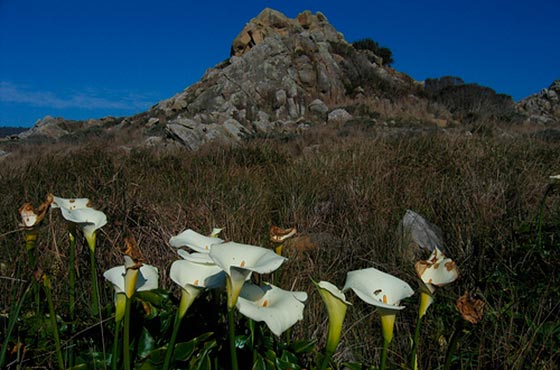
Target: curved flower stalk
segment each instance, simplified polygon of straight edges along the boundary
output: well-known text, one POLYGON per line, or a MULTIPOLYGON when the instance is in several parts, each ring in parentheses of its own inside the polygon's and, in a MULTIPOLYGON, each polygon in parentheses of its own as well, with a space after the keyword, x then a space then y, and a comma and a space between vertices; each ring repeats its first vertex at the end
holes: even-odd
POLYGON ((197 252, 202 253, 209 253, 211 246, 215 244, 219 244, 224 242, 223 239, 216 237, 221 231, 223 229, 214 228, 210 236, 206 236, 198 233, 191 229, 188 229, 177 235, 170 238, 169 242, 171 246, 178 248, 184 247, 188 247, 197 252))
POLYGON ((422 318, 426 314, 427 310, 434 300, 433 295, 437 287, 443 286, 455 281, 458 277, 458 270, 455 263, 452 259, 448 258, 436 247, 435 247, 429 259, 418 261, 415 265, 416 272, 422 283, 420 290, 420 301, 417 326, 416 327, 411 356, 411 365, 412 369, 417 369, 417 350, 420 337, 420 331, 422 318))
POLYGON ((408 284, 400 279, 394 276, 378 270, 374 268, 368 268, 348 272, 346 282, 342 292, 352 289, 363 301, 376 307, 381 319, 384 342, 380 369, 385 369, 387 352, 388 347, 393 337, 393 330, 397 312, 405 308, 399 304, 402 299, 412 296, 414 292, 408 284))
POLYGON ((307 293, 299 291, 294 292, 281 289, 271 284, 260 286, 250 283, 246 283, 241 290, 236 306, 239 311, 245 316, 251 319, 259 322, 264 321, 271 331, 278 336, 291 327, 298 321, 303 320, 303 312, 307 298, 307 293))
POLYGON ((348 306, 352 304, 346 300, 344 293, 333 284, 326 281, 322 281, 318 283, 314 283, 318 290, 321 297, 326 305, 329 319, 329 323, 325 357, 322 364, 321 369, 326 369, 330 360, 330 359, 335 352, 341 337, 342 328, 348 306))

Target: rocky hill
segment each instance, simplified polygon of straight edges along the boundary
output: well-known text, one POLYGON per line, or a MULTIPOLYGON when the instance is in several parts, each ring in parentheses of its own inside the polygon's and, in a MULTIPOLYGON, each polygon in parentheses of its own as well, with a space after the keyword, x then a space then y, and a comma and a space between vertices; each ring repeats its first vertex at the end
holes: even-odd
POLYGON ((560 120, 560 80, 557 80, 552 83, 548 89, 544 89, 539 92, 524 99, 519 102, 516 107, 517 111, 526 115, 529 121, 534 123, 545 124, 558 123, 560 120))
MULTIPOLYGON (((201 80, 171 98, 160 102, 144 113, 129 117, 107 117, 99 120, 77 121, 48 117, 37 122, 33 128, 19 135, 20 141, 66 141, 75 142, 95 136, 127 135, 129 145, 182 146, 195 150, 205 143, 216 142, 232 143, 247 138, 278 133, 296 133, 316 125, 353 123, 384 126, 404 122, 433 127, 446 127, 460 124, 466 117, 470 119, 501 120, 504 115, 502 111, 514 106, 510 97, 495 94, 493 90, 476 86, 452 86, 451 90, 438 89, 436 93, 425 90, 423 84, 385 65, 382 58, 372 51, 355 48, 331 25, 323 14, 306 11, 291 19, 273 9, 265 9, 247 24, 232 42, 230 58, 207 70, 201 80), (499 102, 499 112, 485 104, 480 104, 481 100, 499 102), (483 110, 492 114, 470 114, 472 109, 483 110)), ((518 113, 523 117, 540 117, 542 111, 547 123, 558 121, 558 83, 536 97, 524 100, 518 107, 518 113)))

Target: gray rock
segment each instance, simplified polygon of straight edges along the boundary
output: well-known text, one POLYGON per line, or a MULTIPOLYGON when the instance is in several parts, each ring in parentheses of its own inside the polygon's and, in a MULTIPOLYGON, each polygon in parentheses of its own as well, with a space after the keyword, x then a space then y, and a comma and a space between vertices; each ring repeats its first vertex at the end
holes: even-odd
POLYGON ((327 105, 321 100, 320 99, 316 99, 310 103, 308 107, 310 111, 321 115, 325 115, 328 111, 329 109, 327 105))
POLYGON ((349 113, 344 109, 339 108, 332 111, 328 114, 328 122, 333 122, 342 123, 347 121, 353 118, 351 114, 349 113))

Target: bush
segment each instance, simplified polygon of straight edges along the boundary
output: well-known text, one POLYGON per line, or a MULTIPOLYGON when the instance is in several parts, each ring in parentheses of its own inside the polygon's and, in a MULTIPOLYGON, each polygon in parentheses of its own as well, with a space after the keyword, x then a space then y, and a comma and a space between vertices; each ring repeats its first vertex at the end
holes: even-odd
POLYGON ((381 46, 375 41, 369 38, 365 38, 354 42, 352 44, 353 47, 358 50, 370 50, 376 55, 382 58, 383 64, 389 66, 394 63, 393 57, 392 56, 392 52, 389 48, 381 46))

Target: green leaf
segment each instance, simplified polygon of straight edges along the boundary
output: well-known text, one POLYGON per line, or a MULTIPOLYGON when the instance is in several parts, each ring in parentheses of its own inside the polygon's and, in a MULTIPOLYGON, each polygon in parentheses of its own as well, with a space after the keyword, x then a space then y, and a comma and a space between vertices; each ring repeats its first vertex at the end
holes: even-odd
POLYGON ((178 343, 176 345, 173 353, 173 357, 175 361, 188 361, 188 360, 193 354, 195 350, 197 343, 196 338, 188 342, 184 342, 178 343))
POLYGON ((258 354, 257 353, 257 358, 255 362, 253 363, 252 370, 267 370, 267 367, 265 362, 263 358, 258 354))
POLYGON ((290 346, 291 350, 295 353, 300 354, 305 353, 309 353, 313 351, 315 347, 315 341, 309 340, 300 340, 293 342, 290 346))
POLYGON ((138 340, 138 357, 143 358, 147 357, 150 353, 150 352, 154 350, 155 344, 155 340, 153 337, 145 327, 143 327, 138 340))

